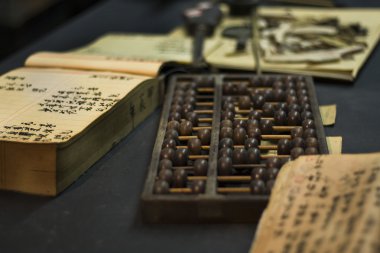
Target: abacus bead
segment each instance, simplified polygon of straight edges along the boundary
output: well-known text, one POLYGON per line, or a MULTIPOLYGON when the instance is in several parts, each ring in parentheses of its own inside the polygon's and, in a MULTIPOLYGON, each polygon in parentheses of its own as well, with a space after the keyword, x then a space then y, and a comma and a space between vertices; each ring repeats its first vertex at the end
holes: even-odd
POLYGON ((196 102, 196 100, 194 96, 188 96, 186 97, 185 98, 185 104, 189 104, 192 105, 193 108, 196 102))
POLYGON ((296 127, 291 130, 291 135, 292 139, 296 137, 302 137, 304 133, 303 128, 301 127, 296 127))
POLYGON ((176 144, 177 144, 175 139, 171 138, 166 138, 168 139, 164 139, 162 146, 162 148, 171 148, 175 149, 176 148, 176 144))
POLYGON ((260 119, 261 121, 262 113, 260 111, 254 110, 249 112, 248 117, 250 119, 254 119, 259 121, 260 119))
POLYGON ((230 157, 224 156, 218 159, 218 175, 231 175, 232 173, 232 168, 233 170, 232 163, 232 159, 230 157))
POLYGON ((286 89, 285 92, 286 96, 296 96, 296 90, 294 89, 286 89))
POLYGON ((211 130, 209 129, 202 129, 198 130, 198 132, 197 136, 200 140, 202 145, 206 145, 210 144, 211 134, 211 130))
POLYGON ((220 140, 219 144, 219 148, 223 148, 225 147, 232 148, 233 146, 233 140, 230 138, 224 138, 220 140))
POLYGON ((233 163, 236 164, 245 164, 247 160, 247 151, 243 148, 236 148, 233 150, 232 159, 233 163))
POLYGON ((273 89, 281 89, 285 88, 285 86, 283 82, 279 80, 276 80, 273 84, 273 89))
MULTIPOLYGON (((301 106, 303 111, 310 111, 311 113, 312 108, 311 110, 311 105, 308 103, 306 103, 301 106)), ((301 115, 302 117, 302 114, 301 115)))
POLYGON ((268 180, 266 183, 266 188, 268 193, 271 193, 274 185, 275 184, 275 180, 268 180))
POLYGON ((285 99, 285 92, 281 89, 274 89, 273 92, 273 100, 277 102, 282 101, 285 99))
POLYGON ((268 177, 267 169, 260 167, 258 168, 254 168, 251 173, 251 177, 253 181, 254 180, 257 179, 266 181, 268 177))
POLYGON ((258 148, 254 147, 247 150, 247 163, 250 164, 259 164, 261 160, 261 156, 260 151, 258 148))
POLYGON ((259 141, 257 139, 253 138, 247 138, 244 143, 244 146, 247 150, 251 148, 257 148, 259 145, 259 141))
POLYGON ((274 108, 273 104, 269 103, 265 103, 262 108, 262 115, 265 117, 273 117, 275 109, 274 108))
POLYGON ((314 126, 314 121, 311 119, 305 119, 304 121, 303 119, 302 125, 304 129, 314 128, 315 124, 314 126))
POLYGON ((235 92, 234 91, 233 83, 229 82, 227 84, 226 82, 223 86, 223 94, 226 95, 231 95, 235 92))
POLYGON ((175 169, 173 175, 173 187, 181 188, 186 187, 187 175, 185 169, 175 169))
POLYGON ((172 183, 173 179, 173 171, 170 169, 163 169, 165 170, 160 170, 158 176, 158 178, 167 182, 168 182, 169 186, 172 183))
POLYGON ((188 148, 190 155, 200 155, 202 150, 201 145, 202 145, 200 139, 197 138, 193 138, 188 140, 188 148))
POLYGON ((277 148, 277 153, 280 155, 289 155, 292 148, 292 144, 290 140, 288 139, 281 139, 278 141, 277 148))
POLYGON ((189 153, 188 149, 178 149, 175 151, 174 160, 174 165, 179 166, 186 166, 187 164, 189 153))
POLYGON ((292 95, 286 97, 286 101, 289 105, 290 104, 298 103, 297 97, 295 96, 290 96, 292 95))
POLYGON ((185 93, 183 89, 179 88, 180 89, 177 88, 174 92, 174 96, 183 96, 185 93))
POLYGON ((306 89, 307 86, 305 82, 303 81, 297 81, 296 86, 297 89, 306 89))
POLYGON ((274 113, 274 124, 279 125, 285 125, 287 120, 287 116, 285 111, 281 110, 279 110, 274 113))
POLYGON ((205 189, 206 185, 204 180, 196 180, 192 182, 191 189, 192 193, 196 194, 200 194, 205 192, 205 189))
POLYGON ((250 184, 251 193, 254 194, 261 195, 265 193, 266 191, 265 183, 261 180, 252 180, 250 184))
POLYGON ((238 101, 239 109, 245 109, 243 110, 250 109, 251 105, 251 98, 248 96, 241 96, 238 101))
POLYGON ((223 111, 221 115, 221 119, 226 119, 233 120, 235 116, 234 112, 230 111, 223 111))
POLYGON ((179 113, 182 109, 182 104, 180 104, 176 102, 177 103, 173 104, 172 105, 170 108, 170 113, 174 113, 177 112, 179 113))
POLYGON ((303 110, 302 114, 301 112, 301 117, 303 120, 308 119, 312 119, 313 117, 312 112, 311 112, 308 110, 303 110))
POLYGON ((195 176, 206 176, 207 174, 208 168, 208 164, 207 160, 203 159, 196 159, 193 165, 193 171, 195 176))
POLYGON ((218 154, 218 158, 222 157, 223 156, 233 157, 232 156, 233 150, 231 148, 227 147, 222 147, 224 148, 219 149, 218 154))
POLYGON ((267 177, 269 180, 273 180, 276 179, 277 175, 278 175, 279 169, 275 167, 271 168, 268 168, 267 171, 267 177))
POLYGON ((253 128, 259 128, 259 121, 255 119, 248 119, 246 122, 246 129, 253 128))
POLYGON ((181 118, 181 114, 180 113, 176 111, 177 112, 171 112, 169 115, 169 116, 168 120, 170 121, 174 120, 176 121, 180 121, 181 118))
POLYGON ((317 148, 319 146, 317 138, 313 137, 307 137, 305 143, 306 143, 306 147, 312 147, 317 148))
POLYGON ((302 105, 307 104, 310 102, 309 97, 307 96, 303 96, 298 99, 300 104, 302 105))
POLYGON ((220 135, 219 133, 220 139, 227 138, 232 138, 233 136, 233 129, 229 127, 222 127, 220 131, 220 135))
POLYGON ((299 112, 297 111, 290 111, 288 114, 288 125, 293 126, 299 125, 301 122, 301 116, 299 112))
POLYGON ((299 105, 297 104, 291 104, 288 106, 288 110, 291 111, 296 111, 300 112, 301 109, 299 105))
POLYGON ((266 101, 273 101, 274 97, 273 90, 271 89, 265 89, 262 94, 264 97, 266 101))
POLYGON ((192 135, 192 130, 193 126, 191 122, 186 120, 185 120, 180 123, 179 132, 179 134, 182 136, 187 136, 192 135))
POLYGON ((240 127, 233 129, 233 140, 235 145, 243 145, 247 136, 246 131, 244 128, 240 127))
POLYGON ((305 148, 305 143, 304 139, 300 137, 297 137, 293 139, 292 142, 292 146, 294 147, 298 147, 305 148))
POLYGON ((184 119, 186 115, 189 111, 190 112, 194 110, 194 109, 193 105, 189 104, 190 103, 185 103, 182 107, 182 113, 181 115, 184 119))
POLYGON ((173 161, 175 152, 176 151, 172 148, 165 148, 161 150, 160 157, 161 161, 163 159, 167 159, 173 161))
POLYGON ((178 121, 172 120, 173 121, 169 121, 167 125, 167 129, 173 129, 177 131, 178 131, 180 123, 178 121))
POLYGON ((191 122, 193 126, 198 126, 199 121, 199 117, 197 113, 193 112, 189 112, 187 113, 185 118, 190 122, 191 122))
POLYGON ((237 91, 236 89, 237 94, 242 95, 246 94, 248 90, 247 87, 248 89, 248 85, 245 83, 238 83, 237 86, 237 91))
POLYGON ((231 102, 225 102, 223 105, 223 110, 228 111, 236 112, 235 111, 235 105, 231 102))
POLYGON ((307 90, 305 89, 298 89, 297 92, 297 96, 301 97, 302 96, 307 96, 308 94, 307 90))
POLYGON ((239 119, 235 119, 233 122, 233 128, 237 128, 239 127, 246 128, 247 126, 247 122, 245 120, 239 119))
POLYGON ((173 164, 171 160, 167 159, 164 159, 160 160, 158 167, 159 172, 160 170, 171 169, 173 168, 173 164))
POLYGON ((276 106, 277 111, 278 110, 282 110, 286 112, 286 114, 289 110, 288 109, 288 105, 286 103, 282 102, 280 104, 279 102, 276 106))
POLYGON ((293 160, 304 154, 304 149, 300 147, 296 147, 292 149, 291 152, 291 157, 293 160))
POLYGON ((154 185, 153 190, 155 194, 165 194, 169 193, 169 186, 168 182, 167 182, 164 180, 159 180, 157 181, 156 181, 154 185))
POLYGON ((265 102, 265 100, 264 96, 260 95, 255 95, 252 100, 254 109, 261 109, 265 102))
POLYGON ((257 128, 250 128, 247 130, 247 134, 248 138, 254 138, 260 141, 261 139, 261 131, 260 129, 256 127, 257 128))
POLYGON ((186 96, 192 96, 192 97, 197 95, 197 92, 193 89, 188 89, 185 93, 186 96))
POLYGON ((231 127, 232 129, 233 125, 233 124, 231 120, 222 120, 220 124, 221 129, 223 127, 231 127))
POLYGON ((266 166, 268 169, 271 168, 280 168, 282 164, 281 160, 277 157, 269 157, 266 161, 266 166))
POLYGON ((266 119, 262 119, 260 122, 260 127, 262 134, 271 134, 273 131, 273 124, 272 120, 266 119))
POLYGON ((319 153, 317 148, 315 147, 307 147, 305 150, 305 155, 315 155, 319 153))
POLYGON ((165 139, 168 139, 172 138, 176 140, 178 140, 178 132, 176 130, 172 129, 167 129, 165 135, 165 139))
POLYGON ((316 137, 316 130, 313 128, 307 128, 309 129, 305 129, 303 132, 303 138, 314 137, 316 137))

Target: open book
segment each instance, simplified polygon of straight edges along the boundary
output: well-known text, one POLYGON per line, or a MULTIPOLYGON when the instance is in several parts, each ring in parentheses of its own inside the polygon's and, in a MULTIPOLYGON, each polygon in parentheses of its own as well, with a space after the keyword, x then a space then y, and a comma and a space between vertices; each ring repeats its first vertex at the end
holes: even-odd
POLYGON ((34 68, 20 68, 1 75, 0 81, 0 189, 4 189, 43 195, 56 195, 68 186, 103 155, 149 115, 159 103, 159 85, 156 81, 145 76, 105 72, 97 72, 70 70, 34 68))
MULTIPOLYGON (((0 77, 0 189, 5 189, 29 193, 47 195, 56 195, 69 185, 151 113, 159 103, 161 91, 158 81, 150 78, 157 74, 163 62, 172 61, 186 63, 191 61, 191 40, 180 38, 173 39, 166 36, 150 35, 131 35, 111 34, 102 37, 90 45, 65 53, 42 52, 34 54, 27 59, 24 67, 5 74, 0 77)), ((216 43, 208 43, 205 50, 211 50, 216 43)))
MULTIPOLYGON (((32 67, 53 67, 73 69, 96 70, 120 72, 144 75, 153 77, 157 75, 161 66, 165 62, 173 61, 180 63, 191 63, 192 41, 190 38, 175 38, 164 35, 149 35, 127 34, 110 33, 101 37, 94 42, 84 47, 72 51, 59 53, 55 52, 39 52, 32 55, 27 59, 25 65, 32 67)), ((217 48, 220 43, 216 40, 208 40, 205 45, 204 51, 206 56, 217 48)))

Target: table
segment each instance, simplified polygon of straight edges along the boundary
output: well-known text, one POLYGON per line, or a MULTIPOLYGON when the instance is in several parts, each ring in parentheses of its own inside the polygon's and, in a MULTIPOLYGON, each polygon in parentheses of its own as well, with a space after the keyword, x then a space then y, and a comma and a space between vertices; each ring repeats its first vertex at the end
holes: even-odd
MULTIPOLYGON (((256 228, 254 224, 168 224, 152 225, 143 223, 140 214, 139 198, 142 190, 159 121, 160 109, 158 109, 134 131, 93 166, 71 186, 56 198, 39 197, 7 192, 0 192, 0 252, 144 252, 184 253, 189 252, 248 252, 256 228)), ((108 32, 114 31, 136 33, 164 33, 181 23, 180 10, 192 5, 194 1, 133 1, 111 0, 102 2, 38 41, 32 44, 0 63, 0 74, 22 65, 27 56, 36 51, 47 50, 62 51, 81 46, 108 32)), ((354 153, 379 151, 380 136, 379 132, 380 126, 379 110, 380 106, 380 77, 378 73, 380 64, 380 50, 378 46, 353 84, 322 80, 316 80, 317 94, 321 105, 336 103, 338 107, 336 126, 325 128, 328 136, 343 135, 343 153, 354 153)), ((343 4, 355 6, 380 6, 372 1, 357 1, 337 1, 343 4)))

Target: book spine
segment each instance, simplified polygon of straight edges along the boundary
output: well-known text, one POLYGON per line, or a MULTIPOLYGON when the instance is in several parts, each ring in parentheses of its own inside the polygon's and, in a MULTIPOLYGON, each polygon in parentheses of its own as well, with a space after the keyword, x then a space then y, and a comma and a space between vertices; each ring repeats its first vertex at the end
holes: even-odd
POLYGON ((5 172, 6 174, 5 167, 5 158, 6 160, 5 153, 5 144, 4 142, 0 142, 0 189, 3 189, 5 186, 5 176, 6 178, 5 172))

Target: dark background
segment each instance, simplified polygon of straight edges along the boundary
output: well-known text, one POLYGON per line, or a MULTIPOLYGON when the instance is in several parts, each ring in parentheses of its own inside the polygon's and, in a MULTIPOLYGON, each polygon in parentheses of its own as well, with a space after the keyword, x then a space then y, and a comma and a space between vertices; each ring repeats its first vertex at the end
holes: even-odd
MULTIPOLYGON (((84 175, 64 192, 55 198, 39 197, 0 191, 0 252, 177 252, 248 252, 256 228, 255 224, 235 224, 151 225, 142 223, 140 215, 139 200, 151 154, 158 124, 160 113, 159 109, 125 139, 99 161, 84 175)), ((81 46, 108 32, 114 31, 136 33, 165 33, 181 23, 180 11, 197 1, 178 1, 118 0, 102 1, 92 0, 62 1, 56 0, 53 4, 17 25, 2 24, 0 31, 0 74, 22 65, 27 56, 37 51, 45 50, 62 51, 81 46)), ((380 128, 379 111, 380 77, 379 73, 380 59, 380 51, 377 46, 355 82, 347 83, 315 79, 318 98, 321 104, 337 103, 338 109, 337 121, 334 127, 326 128, 326 135, 343 135, 343 152, 348 153, 375 152, 380 150, 380 128)), ((345 1, 334 1, 340 6, 365 6, 380 7, 380 1, 345 1)))

